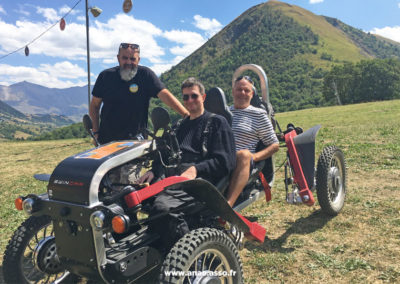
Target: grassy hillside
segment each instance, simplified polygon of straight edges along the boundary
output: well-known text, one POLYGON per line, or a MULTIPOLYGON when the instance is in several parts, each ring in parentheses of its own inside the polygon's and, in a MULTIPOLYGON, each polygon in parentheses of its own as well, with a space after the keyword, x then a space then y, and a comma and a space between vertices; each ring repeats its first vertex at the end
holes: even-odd
POLYGON ((28 139, 53 130, 61 126, 66 125, 73 123, 74 122, 61 116, 56 116, 48 115, 44 116, 32 115, 21 118, 13 116, 6 118, 0 114, 0 140, 11 139, 28 139))
POLYGON ((11 139, 26 139, 30 137, 38 135, 44 132, 47 132, 55 128, 73 123, 72 120, 64 116, 49 114, 29 114, 25 115, 7 104, 1 101, 0 102, 0 140, 11 139))
POLYGON ((273 8, 283 12, 287 16, 291 17, 302 25, 309 26, 313 32, 319 36, 319 41, 316 47, 317 53, 312 60, 315 65, 327 67, 327 62, 320 59, 320 55, 324 52, 329 54, 338 61, 342 61, 355 62, 370 56, 365 54, 343 31, 337 28, 327 21, 325 17, 316 15, 309 11, 297 6, 277 1, 270 1, 269 4, 273 8))
MULTIPOLYGON (((320 213, 318 204, 312 207, 288 205, 284 200, 284 189, 282 170, 278 171, 273 191, 273 201, 267 204, 263 201, 259 201, 243 212, 248 217, 256 218, 267 230, 267 236, 264 244, 247 243, 240 254, 243 259, 246 283, 322 283, 376 283, 387 282, 392 283, 400 281, 400 193, 400 133, 398 129, 400 100, 323 108, 281 113, 276 116, 282 126, 292 122, 306 129, 316 124, 321 124, 322 128, 317 137, 317 153, 321 152, 323 146, 334 144, 342 148, 347 159, 348 171, 348 194, 343 212, 333 219, 320 213)), ((2 254, 9 238, 18 225, 27 216, 14 210, 13 199, 20 194, 45 192, 47 185, 32 178, 34 173, 49 173, 63 158, 91 147, 89 140, 71 140, 36 142, 0 142, 0 201, 2 205, 0 211, 0 254, 2 254)), ((276 156, 276 166, 280 165, 286 152, 282 149, 276 156)))
POLYGON ((277 1, 270 1, 252 7, 243 13, 189 56, 160 77, 174 94, 180 94, 180 83, 189 76, 194 76, 202 80, 207 89, 217 86, 223 89, 231 102, 231 77, 234 71, 241 65, 251 63, 259 65, 265 70, 268 76, 272 95, 271 99, 275 109, 281 112, 328 105, 321 93, 322 82, 325 75, 333 65, 345 62, 357 62, 363 59, 395 57, 399 59, 400 45, 364 32, 343 23, 336 19, 316 15, 300 7, 277 1))

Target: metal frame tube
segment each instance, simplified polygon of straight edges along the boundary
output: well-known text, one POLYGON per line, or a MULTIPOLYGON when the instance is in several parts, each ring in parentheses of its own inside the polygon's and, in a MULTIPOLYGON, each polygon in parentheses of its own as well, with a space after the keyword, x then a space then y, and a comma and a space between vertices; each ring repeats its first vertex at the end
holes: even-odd
POLYGON ((87 56, 87 67, 88 85, 88 111, 90 105, 91 97, 90 90, 91 92, 90 79, 90 55, 89 36, 89 17, 88 13, 89 9, 88 4, 88 0, 86 0, 86 38, 87 56))

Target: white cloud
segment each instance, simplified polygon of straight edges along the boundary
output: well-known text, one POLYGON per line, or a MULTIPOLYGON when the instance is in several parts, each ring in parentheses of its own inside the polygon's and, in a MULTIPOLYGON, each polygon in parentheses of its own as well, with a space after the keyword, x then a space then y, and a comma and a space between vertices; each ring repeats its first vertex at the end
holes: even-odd
POLYGON ((172 67, 177 64, 181 62, 185 57, 183 56, 177 56, 171 61, 173 62, 167 63, 156 64, 152 66, 151 67, 151 68, 158 76, 162 74, 161 73, 168 71, 172 67))
POLYGON ((157 44, 156 37, 163 35, 162 34, 162 30, 158 28, 151 23, 143 20, 139 20, 131 16, 124 14, 118 14, 105 23, 96 20, 90 29, 91 52, 91 56, 95 58, 100 58, 103 60, 114 60, 116 63, 116 55, 118 51, 118 47, 121 42, 127 42, 136 43, 141 46, 141 58, 145 58, 152 62, 158 62, 161 56, 165 55, 164 48, 157 44))
POLYGON ((76 64, 72 64, 71 62, 67 61, 62 61, 64 62, 59 62, 53 65, 47 64, 41 64, 38 68, 38 70, 45 72, 54 76, 58 78, 62 78, 77 79, 81 77, 86 77, 88 72, 76 64))
MULTIPOLYGON (((141 47, 142 64, 152 67, 158 75, 175 65, 206 42, 206 38, 199 33, 183 30, 176 30, 164 31, 148 21, 137 19, 131 15, 120 13, 104 22, 99 18, 90 18, 90 46, 92 67, 97 64, 105 68, 117 64, 116 54, 117 55, 119 43, 124 42, 138 43, 141 47), (159 44, 159 39, 169 40, 169 44, 159 44), (173 60, 165 59, 173 55, 173 60)), ((72 85, 86 84, 86 71, 80 67, 86 68, 86 31, 85 18, 80 10, 74 17, 66 17, 66 29, 62 32, 57 25, 49 30, 41 37, 29 46, 31 56, 41 55, 55 58, 60 62, 53 65, 45 64, 40 65, 20 66, 3 65, 0 69, 0 81, 9 85, 24 80, 50 87, 68 87, 72 85), (79 18, 84 21, 75 20, 79 18)), ((39 23, 26 19, 19 20, 14 23, 5 22, 0 17, 0 57, 22 47, 17 56, 24 56, 23 47, 47 29, 65 13, 68 7, 64 6, 58 10, 33 6, 31 8, 44 17, 39 23)), ((197 16, 197 26, 208 33, 221 28, 218 21, 204 18, 197 16)), ((32 64, 28 56, 26 64, 32 64)), ((20 5, 20 11, 27 7, 20 5)), ((42 57, 40 62, 45 62, 42 57)))
MULTIPOLYGON (((162 31, 151 23, 122 14, 119 14, 104 23, 97 21, 90 23, 90 42, 91 58, 116 62, 116 55, 118 51, 119 42, 134 42, 141 45, 141 57, 147 59, 151 62, 158 62, 160 57, 165 54, 164 48, 157 44, 156 37, 162 36, 162 31)), ((63 32, 56 26, 44 34, 40 39, 29 45, 31 55, 38 54, 54 57, 60 57, 71 60, 86 60, 86 27, 85 23, 70 23, 68 17, 66 20, 67 25, 63 32)), ((50 27, 48 22, 40 22, 18 21, 14 24, 10 24, 5 22, 0 19, 0 54, 5 54, 24 46, 31 40, 50 27)), ((55 10, 51 12, 42 10, 46 14, 47 19, 53 18, 55 10)))
POLYGON ((51 8, 47 8, 37 7, 36 8, 37 13, 43 15, 46 19, 46 20, 50 22, 54 22, 60 19, 60 17, 55 9, 51 8))
POLYGON ((179 46, 175 46, 170 49, 171 53, 178 56, 183 56, 185 57, 194 51, 202 45, 207 40, 199 34, 195 32, 186 31, 180 30, 171 30, 173 31, 168 31, 163 34, 163 37, 167 38, 170 41, 180 44, 179 46))
POLYGON ((86 77, 87 76, 85 70, 78 66, 69 62, 60 62, 53 65, 46 64, 42 64, 38 67, 17 66, 13 66, 6 64, 0 64, 0 73, 7 82, 3 85, 10 85, 18 82, 25 81, 49 87, 60 88, 65 88, 80 85, 82 86, 87 84, 86 77))
MULTIPOLYGON (((31 55, 38 54, 55 57, 61 57, 69 59, 84 59, 86 50, 86 40, 85 25, 69 24, 67 20, 67 26, 65 31, 61 32, 58 27, 54 27, 44 34, 40 39, 29 45, 30 53, 31 55)), ((7 53, 15 50, 20 47, 24 46, 41 33, 49 28, 49 22, 41 22, 17 21, 15 25, 4 22, 0 20, 0 53, 7 53)))
POLYGON ((400 9, 400 3, 399 1, 398 6, 400 9))
POLYGON ((86 20, 85 16, 79 16, 76 18, 78 21, 82 21, 82 22, 86 20))
POLYGON ((217 33, 222 28, 222 24, 218 21, 215 19, 213 19, 205 18, 199 15, 195 15, 194 18, 195 22, 194 23, 195 26, 200 29, 205 31, 208 37, 210 37, 217 33))
POLYGON ((385 37, 398 42, 400 43, 400 26, 396 26, 392 27, 376 28, 375 28, 370 31, 371 33, 380 35, 381 36, 385 37))
POLYGON ((30 5, 26 4, 23 5, 19 4, 18 4, 18 10, 16 9, 14 9, 14 13, 15 12, 19 14, 23 14, 22 15, 27 17, 30 16, 30 12, 26 10, 26 7, 30 5))
POLYGON ((311 4, 315 4, 324 2, 324 0, 310 0, 309 3, 311 4))
POLYGON ((81 12, 80 11, 80 10, 75 9, 71 10, 71 7, 70 7, 66 5, 65 5, 59 9, 59 14, 62 16, 69 12, 69 15, 75 15, 81 12))
POLYGON ((0 4, 0 13, 6 14, 6 12, 2 6, 0 4))

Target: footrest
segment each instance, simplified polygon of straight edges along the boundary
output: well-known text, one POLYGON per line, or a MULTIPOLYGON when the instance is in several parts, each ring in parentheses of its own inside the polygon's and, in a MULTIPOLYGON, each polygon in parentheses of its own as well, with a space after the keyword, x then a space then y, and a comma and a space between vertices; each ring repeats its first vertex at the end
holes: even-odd
POLYGON ((236 212, 237 215, 246 223, 249 228, 249 232, 245 233, 245 236, 251 239, 253 239, 261 243, 263 243, 265 238, 266 231, 265 228, 264 228, 256 222, 252 222, 247 219, 240 214, 236 212))

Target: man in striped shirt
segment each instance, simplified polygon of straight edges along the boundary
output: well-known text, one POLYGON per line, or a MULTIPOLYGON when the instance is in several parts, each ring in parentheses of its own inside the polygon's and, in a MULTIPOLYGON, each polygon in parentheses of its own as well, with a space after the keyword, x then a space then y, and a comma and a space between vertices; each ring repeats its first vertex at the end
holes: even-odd
POLYGON ((279 143, 274 131, 272 124, 265 110, 252 106, 250 102, 254 93, 253 86, 253 82, 249 76, 241 76, 236 79, 233 90, 233 96, 234 104, 230 109, 233 114, 232 128, 234 135, 236 146, 236 167, 232 175, 227 195, 227 200, 231 207, 234 205, 241 192, 244 188, 249 178, 251 170, 255 162, 261 161, 270 157, 279 150, 279 143), (260 151, 256 153, 256 147, 260 139, 266 147, 260 151))

